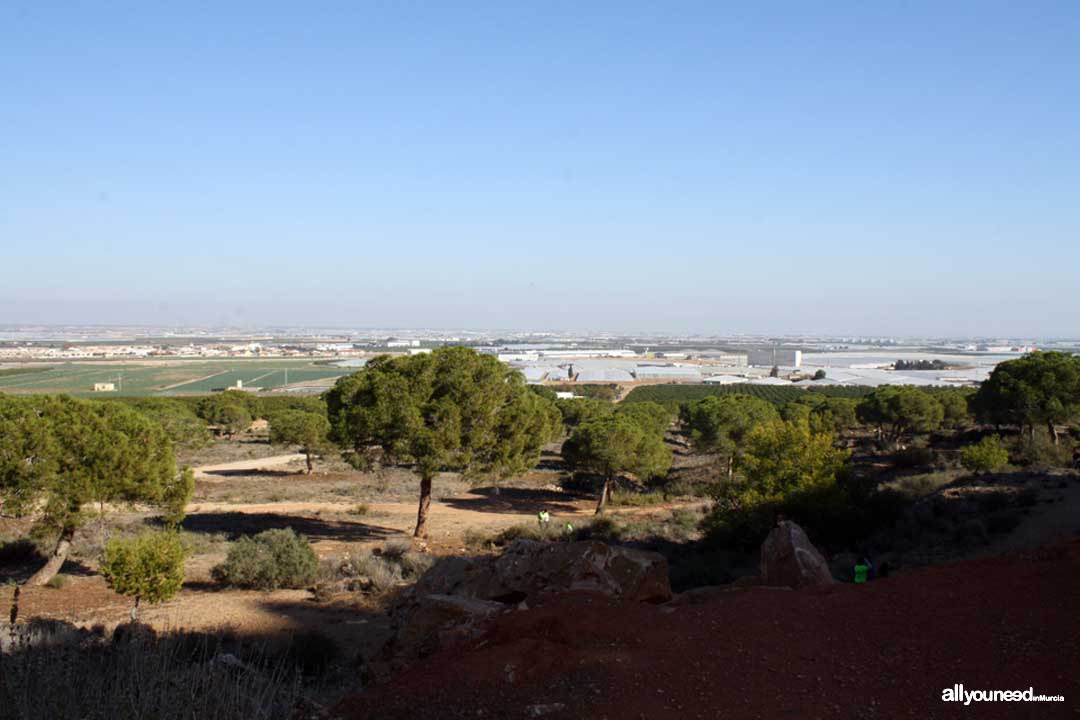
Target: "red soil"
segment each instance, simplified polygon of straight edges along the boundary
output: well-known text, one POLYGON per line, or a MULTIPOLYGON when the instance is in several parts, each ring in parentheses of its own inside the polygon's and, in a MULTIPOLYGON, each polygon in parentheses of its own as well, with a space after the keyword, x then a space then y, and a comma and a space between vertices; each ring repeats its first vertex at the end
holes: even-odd
POLYGON ((1080 718, 1080 540, 1032 552, 915 570, 860 586, 844 585, 795 591, 752 587, 720 593, 701 604, 672 607, 641 605, 620 607, 597 596, 573 595, 557 596, 529 610, 508 613, 480 640, 446 650, 401 673, 389 683, 345 701, 337 710, 349 718, 531 718, 530 706, 561 704, 561 709, 544 709, 543 718, 728 718, 1080 718), (968 689, 1035 689, 1036 693, 1064 695, 1063 703, 944 703, 941 690, 960 682, 968 689))

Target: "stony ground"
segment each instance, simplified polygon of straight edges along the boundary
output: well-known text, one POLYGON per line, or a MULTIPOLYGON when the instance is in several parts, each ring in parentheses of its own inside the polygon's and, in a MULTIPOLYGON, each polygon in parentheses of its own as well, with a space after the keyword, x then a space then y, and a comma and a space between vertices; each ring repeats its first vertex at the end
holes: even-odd
POLYGON ((527 610, 509 612, 486 636, 428 658, 389 682, 343 703, 337 711, 348 718, 643 718, 722 718, 734 720, 766 718, 1076 718, 1080 709, 1080 622, 1076 603, 1080 595, 1080 539, 1035 551, 915 570, 860 586, 845 584, 797 591, 752 587, 718 592, 700 604, 677 606, 634 605, 619 607, 597 596, 563 595, 527 610), (1065 703, 946 704, 941 691, 959 682, 969 689, 1027 689, 1065 696, 1065 703))

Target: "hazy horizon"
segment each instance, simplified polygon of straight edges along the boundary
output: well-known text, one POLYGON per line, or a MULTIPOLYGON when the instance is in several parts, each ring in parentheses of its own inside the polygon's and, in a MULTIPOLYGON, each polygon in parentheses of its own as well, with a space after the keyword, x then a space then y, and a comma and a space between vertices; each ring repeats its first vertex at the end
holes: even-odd
POLYGON ((509 328, 601 328, 614 332, 802 334, 947 337, 1076 337, 1080 304, 1075 285, 1080 263, 1080 7, 1074 3, 754 5, 608 3, 493 6, 477 3, 273 7, 243 2, 219 8, 122 3, 54 6, 15 2, 0 9, 0 74, 6 103, 0 124, 0 231, 6 253, 0 324, 509 328))

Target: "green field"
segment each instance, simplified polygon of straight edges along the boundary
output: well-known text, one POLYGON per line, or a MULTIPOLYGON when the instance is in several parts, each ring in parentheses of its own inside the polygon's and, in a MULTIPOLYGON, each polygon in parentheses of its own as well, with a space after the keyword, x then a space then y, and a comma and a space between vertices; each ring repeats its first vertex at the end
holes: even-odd
POLYGON ((338 377, 354 372, 357 368, 338 368, 319 364, 307 359, 283 360, 230 359, 224 360, 166 361, 147 361, 143 363, 60 363, 53 365, 27 367, 26 372, 0 373, 0 393, 67 393, 75 395, 104 397, 117 395, 138 396, 189 394, 205 394, 216 389, 233 386, 240 379, 246 388, 275 389, 285 387, 286 377, 289 387, 321 380, 329 382, 338 377), (114 393, 93 393, 92 386, 100 381, 117 383, 118 391, 114 393))
POLYGON ((627 395, 623 402, 638 402, 651 401, 663 404, 679 404, 684 402, 700 400, 710 396, 719 396, 737 393, 750 395, 780 405, 802 397, 807 391, 834 397, 860 398, 872 391, 870 387, 852 386, 829 386, 803 389, 797 386, 783 386, 742 384, 720 385, 698 385, 672 384, 670 385, 652 385, 637 387, 627 395))

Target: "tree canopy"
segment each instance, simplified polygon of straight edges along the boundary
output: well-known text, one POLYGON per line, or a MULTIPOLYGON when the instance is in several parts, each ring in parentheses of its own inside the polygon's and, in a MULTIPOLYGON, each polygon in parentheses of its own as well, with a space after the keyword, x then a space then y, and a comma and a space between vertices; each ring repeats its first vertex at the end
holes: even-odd
POLYGON ((28 581, 31 585, 48 583, 65 561, 74 532, 84 521, 83 506, 89 503, 146 502, 162 508, 168 520, 178 521, 189 498, 193 481, 190 472, 178 473, 171 444, 161 426, 130 407, 117 403, 78 400, 67 396, 37 396, 26 398, 0 397, 0 492, 5 510, 17 515, 38 515, 38 528, 58 534, 57 546, 46 565, 28 581))
POLYGON ((671 451, 663 441, 663 430, 658 430, 658 421, 647 412, 639 413, 620 412, 595 418, 579 425, 564 443, 562 450, 563 458, 572 470, 593 472, 602 476, 604 480, 596 510, 598 514, 603 511, 614 488, 617 476, 622 473, 631 473, 644 481, 667 473, 672 461, 671 451))
POLYGON ((556 438, 561 431, 560 414, 550 401, 529 390, 522 375, 492 357, 464 347, 444 347, 421 355, 375 358, 359 372, 340 379, 326 395, 332 438, 361 456, 379 450, 388 460, 415 464, 420 478, 420 499, 415 536, 424 537, 433 477, 440 470, 460 471, 467 478, 504 477, 520 472, 537 463, 542 446, 556 438))
POLYGON ((740 470, 745 479, 745 486, 759 501, 770 501, 781 498, 789 492, 820 486, 834 481, 847 456, 847 452, 833 448, 833 438, 829 433, 813 433, 806 424, 787 422, 769 422, 757 427, 746 436, 746 449, 740 461, 740 470))
POLYGON ((325 415, 299 410, 283 410, 272 414, 269 420, 270 432, 270 443, 275 444, 300 445, 305 455, 307 472, 311 473, 313 469, 313 456, 327 447, 330 430, 329 421, 325 415))
POLYGON ((1080 415, 1080 356, 1059 352, 1038 352, 998 364, 971 400, 972 406, 977 416, 983 421, 998 424, 1016 425, 1032 434, 1037 426, 1045 426, 1055 445, 1058 440, 1057 425, 1070 422, 1080 415))
POLYGON ((609 415, 614 412, 615 406, 607 401, 583 397, 568 399, 560 399, 555 402, 562 416, 563 421, 567 428, 571 430, 586 421, 609 415))
POLYGON ((771 403, 756 397, 740 394, 709 397, 683 405, 681 412, 681 419, 696 449, 702 452, 715 452, 724 456, 730 478, 742 441, 751 430, 764 423, 778 421, 780 416, 776 409, 771 403))
POLYGON ((131 614, 132 621, 136 620, 139 605, 142 600, 155 604, 168 600, 178 593, 183 584, 186 549, 177 533, 168 531, 146 533, 131 539, 112 539, 106 544, 101 561, 101 572, 108 586, 118 593, 135 599, 131 614))
POLYGON ((258 399, 249 393, 236 390, 227 390, 207 397, 199 401, 196 410, 197 414, 208 423, 217 427, 225 434, 230 437, 247 429, 258 414, 258 399))
POLYGON ((650 433, 662 438, 671 425, 675 414, 665 406, 655 402, 647 401, 643 402, 617 405, 615 414, 632 419, 650 433))
POLYGON ((911 386, 885 386, 879 388, 862 400, 858 407, 858 415, 861 420, 877 427, 881 438, 898 445, 903 438, 911 434, 933 431, 941 425, 944 415, 944 408, 931 394, 911 386))

